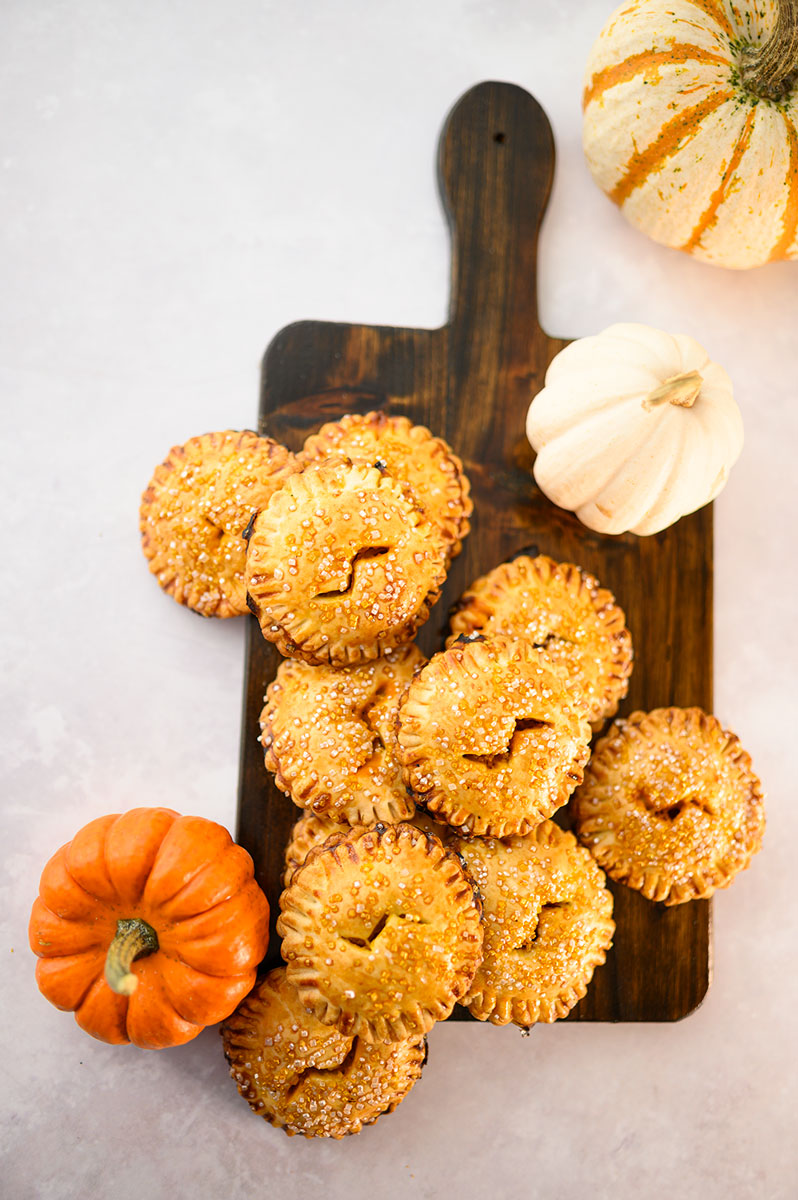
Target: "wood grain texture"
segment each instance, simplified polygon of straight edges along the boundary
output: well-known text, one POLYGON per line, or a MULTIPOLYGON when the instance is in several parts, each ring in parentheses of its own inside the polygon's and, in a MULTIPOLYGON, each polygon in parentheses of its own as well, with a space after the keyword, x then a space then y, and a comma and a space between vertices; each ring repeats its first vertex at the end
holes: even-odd
MULTIPOLYGON (((472 580, 525 547, 586 568, 615 593, 626 613, 635 644, 636 665, 622 713, 668 705, 712 707, 712 521, 711 506, 653 537, 608 537, 589 531, 571 515, 552 506, 536 487, 531 472, 533 455, 524 435, 525 413, 551 359, 568 341, 547 336, 538 323, 536 291, 537 237, 549 194, 554 164, 553 134, 543 110, 529 94, 512 84, 482 83, 465 94, 446 120, 440 143, 439 181, 452 238, 451 320, 441 329, 417 330, 305 321, 285 327, 272 341, 263 359, 260 430, 296 450, 324 421, 377 408, 407 416, 447 439, 462 459, 472 484, 475 507, 472 532, 450 571, 443 595, 417 640, 427 655, 442 647, 448 610, 472 580)), ((614 888, 617 929, 614 947, 570 1020, 675 1020, 700 1004, 710 979, 710 902, 702 901, 666 909, 619 885, 614 888)), ((263 764, 258 722, 266 687, 276 671, 278 655, 249 618, 241 757, 238 839, 250 852, 276 918, 286 841, 299 810, 277 790, 263 764)), ((279 961, 279 941, 273 937, 268 963, 279 961)))

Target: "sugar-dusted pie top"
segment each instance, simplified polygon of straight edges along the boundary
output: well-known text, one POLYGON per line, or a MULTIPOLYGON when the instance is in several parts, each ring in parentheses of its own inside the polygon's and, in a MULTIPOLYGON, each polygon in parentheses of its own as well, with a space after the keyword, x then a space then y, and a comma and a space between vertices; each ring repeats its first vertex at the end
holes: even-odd
POLYGON ((398 711, 397 752, 407 782, 417 800, 435 817, 469 834, 501 836, 528 832, 565 802, 578 782, 589 753, 590 732, 582 693, 571 690, 557 669, 531 643, 504 635, 458 643, 433 657, 414 678, 398 711))
POLYGON ((419 1078, 426 1058, 425 1037, 420 1035, 389 1044, 370 1044, 355 1036, 345 1036, 330 1026, 319 1023, 303 1006, 283 967, 269 973, 221 1026, 224 1050, 234 1081, 252 1109, 270 1123, 283 1128, 287 1134, 338 1138, 360 1131, 363 1126, 394 1110, 419 1078))
POLYGON ((253 522, 247 555, 246 578, 249 601, 264 634, 286 657, 344 665, 376 658, 386 650, 409 641, 439 595, 446 573, 446 550, 442 536, 423 513, 410 489, 375 466, 327 459, 292 476, 253 522))
POLYGON ((483 899, 485 931, 483 960, 463 1001, 477 1018, 501 1025, 511 1021, 523 1026, 564 1017, 585 993, 596 966, 604 961, 614 933, 612 896, 605 884, 604 874, 575 837, 547 819, 526 837, 455 839, 451 845, 460 853, 483 899))
POLYGON ((411 825, 382 826, 329 843, 311 853, 281 897, 277 928, 290 981, 297 987, 302 1002, 322 1023, 335 1025, 342 1033, 363 1035, 367 1040, 390 1041, 427 1031, 435 1021, 445 1019, 468 988, 482 955, 481 904, 457 856, 444 848, 439 839, 411 825))
POLYGON ((467 590, 452 614, 450 644, 460 635, 478 632, 488 636, 502 633, 528 639, 562 669, 573 685, 578 679, 585 691, 589 708, 588 716, 593 728, 600 728, 606 719, 617 711, 619 701, 626 693, 633 660, 632 642, 622 611, 611 592, 601 586, 596 578, 572 563, 558 563, 543 554, 535 557, 520 555, 476 580, 467 590))
POLYGON ((574 800, 577 835, 611 877, 638 889, 650 899, 673 904, 707 896, 727 885, 761 847, 765 821, 762 788, 736 735, 723 729, 718 719, 697 708, 666 708, 634 713, 625 720, 616 721, 597 746, 574 800))
POLYGON ((253 515, 264 506, 288 476, 296 470, 295 456, 278 443, 247 430, 212 433, 199 436, 171 449, 165 461, 158 466, 141 500, 140 521, 143 551, 161 586, 178 601, 205 616, 228 617, 247 613, 245 579, 246 544, 242 536, 253 515))
POLYGON ((473 509, 469 482, 463 471, 461 461, 442 438, 433 436, 427 428, 413 424, 408 418, 376 411, 365 414, 348 414, 338 421, 325 424, 318 433, 308 438, 299 457, 303 464, 336 455, 346 456, 354 461, 381 462, 389 474, 411 486, 428 516, 444 535, 451 558, 461 551, 462 540, 469 531, 469 517, 473 509))
POLYGON ((335 668, 327 664, 312 665, 293 659, 281 663, 274 681, 270 684, 261 717, 262 741, 267 768, 275 772, 277 785, 291 796, 298 806, 336 821, 357 824, 400 821, 414 814, 415 806, 407 791, 395 753, 395 721, 399 703, 415 673, 426 659, 413 644, 385 652, 383 657, 350 667, 335 668))

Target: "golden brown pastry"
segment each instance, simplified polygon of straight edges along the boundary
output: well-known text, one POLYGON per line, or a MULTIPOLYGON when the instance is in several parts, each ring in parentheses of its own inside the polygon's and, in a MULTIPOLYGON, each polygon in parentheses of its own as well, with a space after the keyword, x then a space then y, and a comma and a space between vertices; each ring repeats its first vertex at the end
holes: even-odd
POLYGON ((633 661, 632 638, 625 624, 625 617, 611 592, 601 587, 596 579, 573 564, 556 562, 543 554, 533 558, 522 554, 475 581, 460 600, 451 618, 451 633, 448 646, 460 635, 477 632, 489 636, 501 633, 527 638, 564 671, 572 686, 578 679, 585 689, 588 705, 588 718, 594 731, 601 728, 605 720, 617 711, 619 702, 626 694, 633 661))
POLYGON ((433 657, 414 679, 400 707, 397 731, 397 753, 407 783, 417 800, 432 816, 468 834, 500 836, 526 833, 564 804, 579 781, 589 754, 590 732, 582 696, 571 692, 557 669, 530 643, 501 635, 491 638, 459 642, 433 657))
POLYGON ((141 500, 140 521, 143 551, 162 588, 178 601, 204 616, 229 617, 244 614, 247 610, 244 578, 246 545, 243 534, 250 520, 296 469, 295 458, 286 448, 251 431, 228 431, 193 437, 185 445, 173 447, 164 462, 158 466, 141 500))
POLYGON ((250 605, 265 635, 285 656, 341 666, 369 660, 411 640, 438 598, 446 573, 446 549, 442 536, 423 513, 410 489, 376 467, 334 460, 312 465, 291 477, 254 521, 247 554, 246 579, 250 605))
POLYGON ((221 1026, 224 1050, 234 1081, 254 1112, 290 1135, 339 1138, 355 1133, 397 1107, 420 1077, 427 1053, 423 1034, 392 1043, 368 1043, 356 1036, 345 1036, 328 1025, 322 1025, 304 1009, 293 986, 287 981, 284 967, 271 971, 221 1026))
POLYGON ((547 820, 525 837, 456 839, 451 845, 461 854, 483 900, 485 929, 483 960, 463 1001, 476 1018, 502 1025, 512 1021, 522 1027, 563 1018, 585 994, 596 966, 604 962, 613 937, 612 900, 602 872, 574 836, 547 820))
MULTIPOLYGON (((304 864, 310 852, 326 844, 330 838, 335 838, 339 841, 351 835, 356 836, 372 826, 360 825, 353 826, 341 824, 326 817, 318 817, 307 811, 294 825, 285 852, 284 886, 288 887, 296 869, 304 864)), ((439 838, 446 843, 446 832, 443 826, 437 824, 422 811, 414 807, 413 812, 406 818, 406 822, 439 838)))
POLYGON ((289 979, 298 989, 302 1003, 324 1024, 334 1025, 345 1035, 357 1034, 368 1041, 393 1041, 427 1032, 435 1021, 445 1019, 466 991, 482 956, 481 904, 457 856, 444 848, 439 839, 405 823, 356 833, 313 851, 281 896, 277 926, 289 979))
POLYGON ((462 464, 444 440, 434 436, 425 427, 413 424, 405 417, 389 416, 383 412, 375 411, 363 415, 350 413, 338 421, 327 424, 306 440, 300 459, 303 464, 336 455, 373 464, 381 462, 390 475, 410 485, 430 519, 443 532, 450 558, 457 555, 470 528, 468 518, 473 510, 469 482, 463 471, 462 464))
POLYGON ((749 756, 733 733, 724 730, 716 718, 697 708, 663 708, 617 720, 596 747, 583 781, 574 798, 576 832, 610 877, 642 892, 647 898, 671 905, 710 896, 716 889, 726 887, 761 847, 765 821, 762 790, 749 756))
POLYGON ((416 808, 406 789, 395 753, 395 722, 399 704, 415 672, 426 661, 414 644, 387 651, 384 657, 340 670, 327 664, 312 665, 294 659, 282 662, 267 694, 261 717, 261 738, 267 768, 275 773, 276 785, 290 796, 299 807, 309 809, 314 815, 349 824, 394 823, 412 816, 416 808))

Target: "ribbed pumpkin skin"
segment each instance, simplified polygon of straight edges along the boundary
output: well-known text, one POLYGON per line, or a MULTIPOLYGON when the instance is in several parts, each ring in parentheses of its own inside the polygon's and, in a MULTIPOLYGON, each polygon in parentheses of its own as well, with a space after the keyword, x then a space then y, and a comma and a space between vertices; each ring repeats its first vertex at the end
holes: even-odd
POLYGON ((775 24, 776 6, 773 0, 741 0, 733 6, 720 0, 632 0, 612 15, 589 55, 585 78, 583 144, 589 167, 597 183, 620 207, 627 220, 656 241, 687 252, 707 262, 731 268, 751 268, 771 260, 798 258, 798 84, 779 102, 764 100, 745 90, 740 80, 741 48, 746 45, 761 46, 767 40, 775 24))
POLYGON ((132 1042, 141 1047, 158 1049, 191 1041, 205 1026, 225 1019, 255 984, 256 967, 267 950, 269 904, 254 878, 251 858, 219 824, 198 817, 180 816, 171 810, 151 808, 104 816, 90 823, 52 857, 45 867, 29 925, 30 947, 38 957, 36 976, 40 990, 57 1008, 74 1012, 79 1026, 96 1038, 114 1044, 132 1042), (158 934, 159 950, 134 961, 131 970, 139 981, 131 997, 115 994, 104 978, 105 958, 120 919, 139 917, 158 934))

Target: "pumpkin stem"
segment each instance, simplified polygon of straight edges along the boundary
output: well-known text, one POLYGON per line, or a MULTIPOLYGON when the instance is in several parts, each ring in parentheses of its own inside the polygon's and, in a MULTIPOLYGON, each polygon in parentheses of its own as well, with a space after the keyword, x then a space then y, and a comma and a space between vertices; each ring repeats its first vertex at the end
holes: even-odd
POLYGON ((745 47, 741 72, 742 81, 747 90, 762 98, 777 101, 783 99, 798 80, 798 0, 777 0, 777 15, 774 30, 762 48, 745 47))
POLYGON ((699 394, 704 379, 696 369, 689 372, 678 374, 667 379, 644 398, 642 404, 644 409, 651 410, 666 401, 681 407, 692 407, 699 394))
POLYGON ((108 949, 104 971, 106 982, 118 994, 129 996, 136 990, 138 979, 129 969, 135 959, 154 953, 159 949, 158 937, 154 929, 146 922, 138 918, 118 920, 115 935, 108 949))

